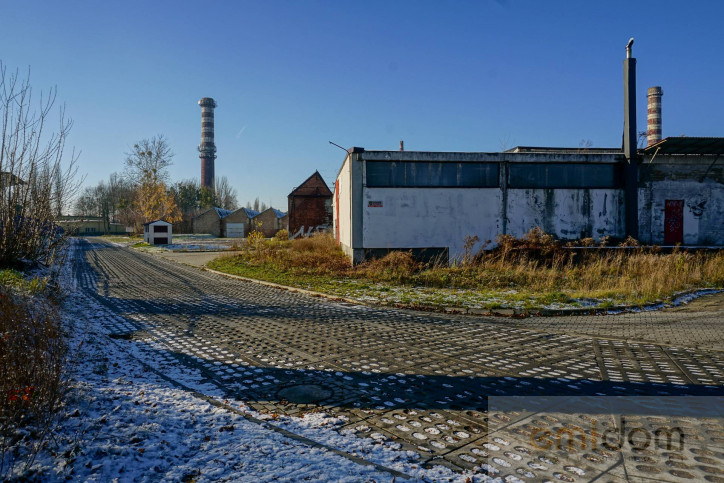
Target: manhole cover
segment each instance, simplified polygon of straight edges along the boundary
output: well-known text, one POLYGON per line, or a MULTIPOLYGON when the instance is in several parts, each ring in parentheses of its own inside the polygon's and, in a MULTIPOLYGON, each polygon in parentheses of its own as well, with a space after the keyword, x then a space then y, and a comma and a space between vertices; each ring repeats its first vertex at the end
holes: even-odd
POLYGON ((125 333, 112 333, 108 335, 109 337, 113 339, 130 340, 134 337, 132 332, 127 332, 125 333))
POLYGON ((139 330, 137 331, 132 331, 116 333, 111 333, 107 335, 112 339, 129 340, 143 340, 149 338, 150 334, 145 331, 139 330))
POLYGON ((306 404, 315 403, 326 399, 332 396, 332 391, 316 384, 312 384, 310 385, 297 385, 284 388, 279 391, 277 395, 280 399, 284 399, 290 402, 300 404, 306 404))

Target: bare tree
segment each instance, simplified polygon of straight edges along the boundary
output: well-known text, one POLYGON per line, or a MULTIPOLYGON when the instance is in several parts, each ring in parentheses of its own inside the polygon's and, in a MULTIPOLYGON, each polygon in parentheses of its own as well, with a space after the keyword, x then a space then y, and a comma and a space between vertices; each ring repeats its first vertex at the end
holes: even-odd
POLYGON ((158 135, 148 139, 143 139, 134 145, 130 152, 126 152, 126 175, 135 185, 140 185, 151 176, 157 181, 165 183, 168 179, 168 173, 167 168, 171 165, 174 154, 163 135, 158 135))
POLYGON ((579 147, 578 152, 581 153, 585 153, 590 150, 593 146, 593 141, 589 139, 582 139, 579 143, 579 147))
POLYGON ((215 200, 219 207, 228 210, 236 210, 238 207, 237 193, 235 188, 231 187, 226 176, 224 176, 215 180, 214 191, 215 189, 215 200))
POLYGON ((64 202, 72 197, 79 186, 75 180, 77 155, 73 152, 68 156, 65 152, 65 143, 72 124, 65 116, 62 105, 58 111, 59 117, 56 131, 49 130, 45 125, 50 121, 57 94, 55 87, 46 94, 41 93, 38 102, 34 101, 29 75, 22 77, 18 72, 8 73, 5 65, 0 62, 0 231, 0 267, 17 265, 24 261, 52 263, 59 248, 63 245, 65 238, 53 223, 64 202))
POLYGON ((509 133, 499 137, 499 145, 501 152, 504 152, 513 147, 515 142, 511 134, 509 133))
POLYGON ((646 147, 647 143, 647 131, 639 131, 637 137, 637 145, 638 149, 642 149, 646 147))
POLYGON ((165 185, 169 177, 167 168, 172 164, 173 153, 168 143, 163 135, 158 135, 148 139, 143 139, 134 145, 131 151, 126 154, 126 178, 132 184, 135 194, 133 201, 127 205, 129 217, 126 223, 135 227, 137 231, 141 229, 142 223, 157 219, 164 219, 170 222, 181 220, 181 214, 176 204, 173 194, 165 185))

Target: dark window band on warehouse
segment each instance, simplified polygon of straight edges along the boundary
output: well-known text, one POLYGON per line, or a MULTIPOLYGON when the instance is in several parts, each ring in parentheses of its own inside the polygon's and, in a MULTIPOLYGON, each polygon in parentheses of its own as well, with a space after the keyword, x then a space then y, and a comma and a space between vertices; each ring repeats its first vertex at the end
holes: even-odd
POLYGON ((487 162, 468 162, 462 163, 440 162, 422 162, 410 161, 398 162, 376 161, 366 161, 366 186, 371 187, 414 187, 443 188, 456 187, 479 188, 491 188, 499 186, 499 164, 487 162))
POLYGON ((551 189, 615 189, 623 187, 622 168, 621 164, 595 164, 573 163, 515 163, 509 165, 508 188, 551 189))

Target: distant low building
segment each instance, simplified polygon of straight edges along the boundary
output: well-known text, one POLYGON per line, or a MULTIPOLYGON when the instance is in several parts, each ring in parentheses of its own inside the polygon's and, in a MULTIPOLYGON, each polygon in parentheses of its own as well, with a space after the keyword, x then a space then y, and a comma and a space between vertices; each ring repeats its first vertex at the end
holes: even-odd
POLYGON ((230 238, 246 238, 251 230, 251 220, 258 216, 260 212, 247 208, 239 208, 231 213, 222 220, 222 228, 223 236, 230 238))
POLYGON ((213 207, 205 211, 192 219, 192 231, 196 234, 210 234, 217 237, 222 236, 222 220, 233 213, 231 210, 225 210, 217 207, 213 207))
POLYGON ((291 239, 301 236, 308 236, 316 232, 329 230, 332 225, 332 192, 318 171, 314 173, 288 195, 288 228, 291 239))
POLYGON ((279 210, 273 208, 269 208, 253 218, 252 224, 263 233, 265 237, 273 237, 280 229, 287 229, 288 218, 287 214, 279 210))
POLYGON ((17 185, 26 184, 23 180, 10 172, 0 172, 0 188, 8 187, 17 185))
POLYGON ((57 218, 55 223, 66 232, 79 236, 119 235, 125 235, 130 231, 125 225, 118 223, 109 223, 104 217, 90 216, 63 215, 57 218))

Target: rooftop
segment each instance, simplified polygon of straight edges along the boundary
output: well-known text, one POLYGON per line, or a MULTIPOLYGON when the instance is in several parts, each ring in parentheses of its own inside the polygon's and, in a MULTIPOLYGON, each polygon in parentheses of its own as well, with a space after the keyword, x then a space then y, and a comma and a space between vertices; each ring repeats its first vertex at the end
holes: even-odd
POLYGON ((724 154, 724 137, 694 137, 682 136, 680 137, 668 137, 652 145, 647 147, 643 150, 645 154, 655 154, 692 155, 719 155, 724 154))
POLYGON ((553 153, 582 154, 598 154, 621 153, 624 151, 620 148, 609 148, 587 147, 580 147, 576 148, 568 147, 545 147, 523 146, 517 146, 502 152, 507 153, 553 153))
POLYGON ((217 213, 219 217, 220 218, 224 218, 229 215, 233 212, 233 210, 229 210, 223 209, 216 207, 214 207, 214 209, 217 213))

